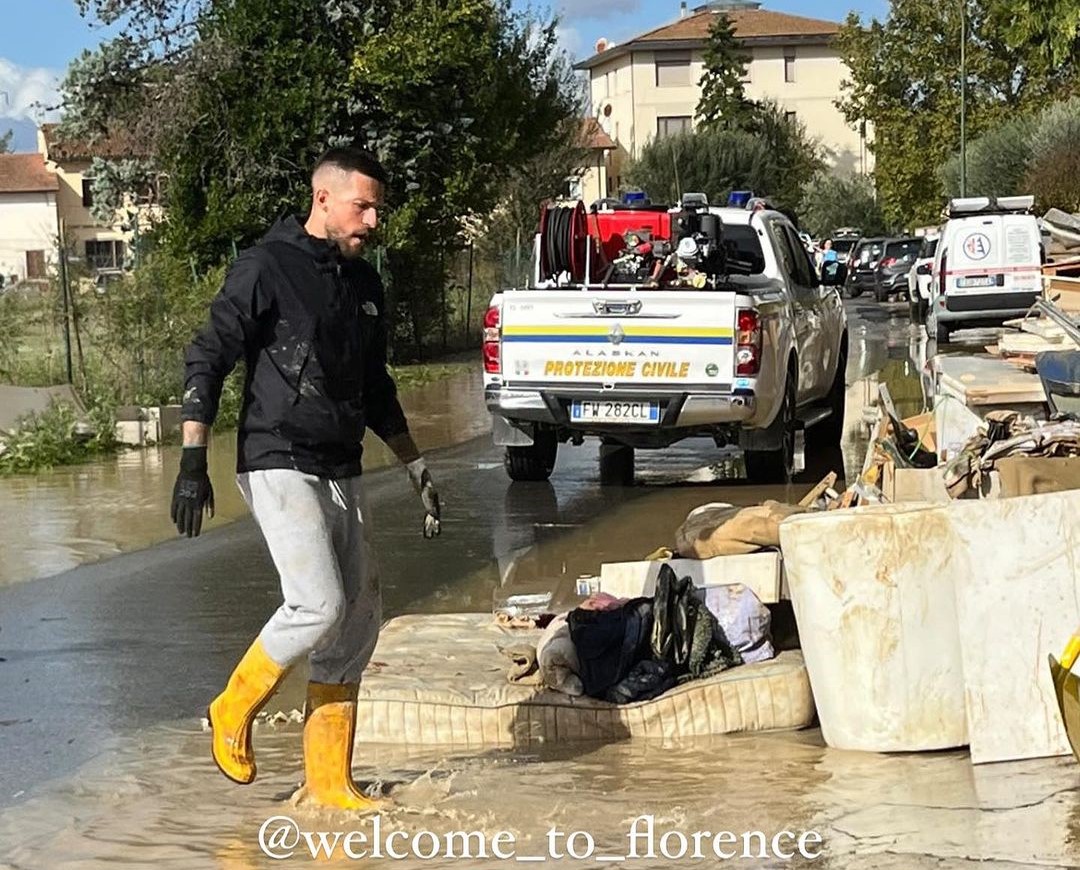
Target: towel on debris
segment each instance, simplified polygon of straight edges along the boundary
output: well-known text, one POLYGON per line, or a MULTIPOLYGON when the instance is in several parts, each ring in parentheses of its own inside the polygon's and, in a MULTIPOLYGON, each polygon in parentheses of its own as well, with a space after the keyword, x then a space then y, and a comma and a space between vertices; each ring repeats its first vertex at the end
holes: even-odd
POLYGON ((708 559, 716 556, 749 554, 770 547, 779 548, 779 526, 782 521, 795 514, 802 513, 807 509, 770 500, 760 505, 742 508, 724 504, 709 504, 692 511, 676 533, 676 550, 683 558, 708 559))
POLYGON ((542 685, 542 676, 538 669, 538 660, 536 648, 526 645, 518 645, 500 650, 511 662, 507 677, 509 682, 524 685, 542 685))
POLYGON ((585 692, 579 673, 580 667, 576 649, 571 638, 567 614, 556 616, 545 630, 537 644, 537 660, 543 683, 546 687, 574 696, 580 696, 585 692))

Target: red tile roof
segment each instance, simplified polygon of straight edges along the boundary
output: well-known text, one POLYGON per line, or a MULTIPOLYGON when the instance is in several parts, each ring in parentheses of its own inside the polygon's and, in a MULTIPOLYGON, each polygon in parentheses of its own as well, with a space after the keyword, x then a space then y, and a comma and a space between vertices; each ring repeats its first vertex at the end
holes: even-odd
POLYGON ((16 153, 14 154, 0 154, 0 193, 54 192, 59 189, 57 176, 47 169, 42 155, 35 153, 16 153))
POLYGON ((595 150, 606 149, 614 149, 618 146, 603 129, 597 119, 591 118, 582 119, 581 138, 584 147, 595 150))
POLYGON ((686 48, 704 46, 716 14, 722 10, 731 20, 736 38, 743 40, 823 39, 828 41, 838 34, 841 25, 836 22, 799 16, 757 8, 709 9, 705 8, 678 20, 645 33, 576 64, 577 69, 589 69, 607 58, 623 54, 631 48, 649 48, 652 43, 684 42, 686 48))
MULTIPOLYGON (((840 25, 835 22, 798 16, 761 9, 736 9, 723 10, 731 20, 736 38, 743 39, 794 36, 835 36, 839 31, 840 25)), ((668 25, 663 26, 633 39, 632 43, 686 39, 693 40, 706 40, 716 12, 712 10, 703 10, 668 25)))

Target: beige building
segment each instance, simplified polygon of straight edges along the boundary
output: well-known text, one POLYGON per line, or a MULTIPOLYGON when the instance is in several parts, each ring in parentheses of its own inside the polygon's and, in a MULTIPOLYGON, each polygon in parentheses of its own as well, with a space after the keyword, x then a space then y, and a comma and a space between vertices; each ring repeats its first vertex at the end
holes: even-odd
POLYGON ((141 201, 133 201, 115 213, 111 222, 103 223, 94 218, 91 209, 93 203, 90 170, 94 158, 122 159, 131 157, 130 151, 111 139, 90 145, 79 141, 60 140, 56 124, 44 124, 38 130, 39 151, 49 169, 56 174, 59 184, 56 203, 58 216, 68 250, 83 261, 88 269, 94 272, 114 272, 125 268, 133 235, 133 223, 148 230, 158 214, 141 201))
POLYGON ((58 178, 48 170, 42 156, 34 153, 0 154, 0 280, 0 284, 6 286, 27 281, 44 281, 49 277, 49 268, 55 264, 58 231, 57 214, 58 178))
POLYGON ((688 9, 684 3, 678 20, 615 46, 599 41, 597 53, 574 67, 589 73, 592 114, 617 145, 606 161, 603 183, 594 167, 582 184, 601 188, 606 184, 605 196, 619 193, 623 168, 654 138, 694 127, 708 33, 718 11, 726 12, 748 61, 744 80, 746 96, 753 100, 771 99, 802 124, 826 148, 830 164, 839 172, 866 173, 874 168, 864 134, 848 124, 834 104, 848 75, 835 44, 840 24, 761 9, 761 3, 729 0, 688 9))
POLYGON ((609 188, 608 169, 612 154, 617 150, 617 145, 603 129, 596 119, 587 118, 582 121, 581 136, 583 147, 587 149, 589 155, 583 173, 570 181, 570 194, 572 198, 578 198, 587 203, 592 203, 607 196, 609 188))

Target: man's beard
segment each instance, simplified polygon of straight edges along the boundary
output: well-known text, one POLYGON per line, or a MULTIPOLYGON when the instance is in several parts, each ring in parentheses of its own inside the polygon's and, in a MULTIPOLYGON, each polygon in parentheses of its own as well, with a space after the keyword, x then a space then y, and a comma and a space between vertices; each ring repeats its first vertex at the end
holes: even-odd
POLYGON ((327 238, 336 244, 342 256, 346 259, 355 259, 362 255, 367 236, 366 232, 359 236, 341 232, 335 228, 327 225, 327 238))

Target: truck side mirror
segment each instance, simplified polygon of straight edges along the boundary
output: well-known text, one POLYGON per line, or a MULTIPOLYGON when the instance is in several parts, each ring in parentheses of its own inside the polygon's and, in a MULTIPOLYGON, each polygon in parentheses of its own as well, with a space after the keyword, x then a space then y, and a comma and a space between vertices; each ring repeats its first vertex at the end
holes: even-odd
POLYGON ((846 281, 847 275, 847 266, 839 261, 830 261, 823 264, 821 271, 821 282, 822 286, 831 287, 842 287, 846 281))

